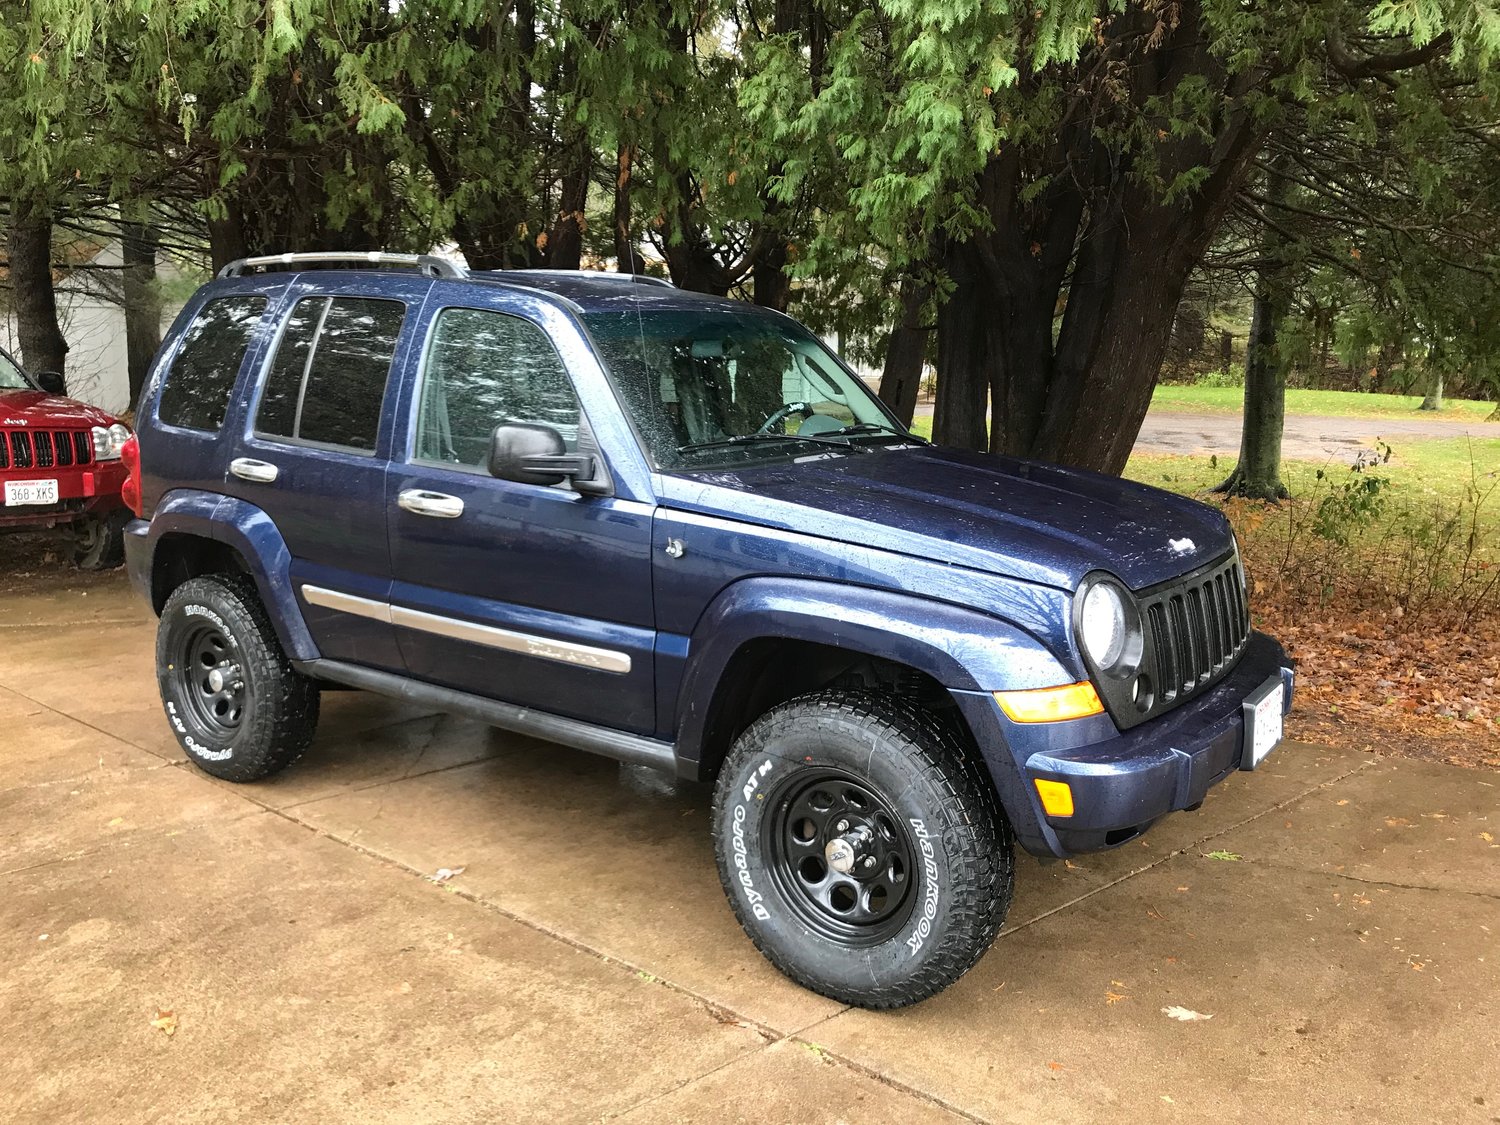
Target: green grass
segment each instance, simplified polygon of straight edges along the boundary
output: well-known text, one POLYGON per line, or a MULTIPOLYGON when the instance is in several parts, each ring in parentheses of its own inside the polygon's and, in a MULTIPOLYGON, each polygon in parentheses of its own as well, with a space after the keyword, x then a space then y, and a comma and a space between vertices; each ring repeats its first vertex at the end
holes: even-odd
MULTIPOLYGON (((1288 389, 1286 406, 1287 414, 1359 417, 1432 417, 1482 421, 1496 408, 1494 403, 1469 400, 1445 399, 1445 410, 1435 414, 1417 414, 1421 396, 1394 395, 1324 390, 1288 389)), ((1162 384, 1155 389, 1151 409, 1156 412, 1240 413, 1243 407, 1243 388, 1162 384)))
MULTIPOLYGON (((1439 506, 1451 510, 1464 502, 1472 482, 1482 492, 1500 481, 1500 435, 1494 438, 1416 439, 1393 443, 1393 460, 1370 471, 1390 479, 1390 506, 1421 510, 1439 506)), ((1220 483, 1233 467, 1233 459, 1202 456, 1178 456, 1143 453, 1133 456, 1125 469, 1125 477, 1184 494, 1198 495, 1220 483)), ((1285 482, 1294 497, 1314 494, 1329 481, 1339 483, 1350 478, 1350 470, 1340 462, 1287 461, 1283 465, 1285 482), (1320 470, 1326 475, 1321 482, 1317 475, 1320 470)), ((1500 534, 1500 488, 1482 509, 1483 522, 1500 534)))

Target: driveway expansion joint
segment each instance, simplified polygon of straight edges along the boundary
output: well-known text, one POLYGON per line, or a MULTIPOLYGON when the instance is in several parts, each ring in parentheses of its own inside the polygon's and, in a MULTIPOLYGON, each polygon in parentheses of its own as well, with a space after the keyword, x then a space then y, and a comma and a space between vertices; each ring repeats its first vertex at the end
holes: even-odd
MULTIPOLYGON (((511 910, 490 899, 450 883, 443 886, 441 890, 494 913, 544 936, 560 942, 607 965, 618 965, 640 977, 693 1001, 719 1022, 739 1024, 767 1041, 763 1046, 787 1038, 788 1034, 737 1011, 690 988, 659 976, 630 960, 607 952, 581 939, 511 910)), ((355 852, 429 882, 429 873, 401 860, 355 841, 312 825, 291 814, 289 810, 262 806, 265 810, 316 835, 341 845, 355 852)))
MULTIPOLYGON (((1133 869, 1021 923, 1001 931, 996 942, 1029 927, 1130 879, 1147 872, 1179 856, 1197 854, 1202 845, 1273 813, 1285 809, 1322 789, 1344 780, 1378 763, 1378 757, 1362 762, 1337 777, 1318 783, 1307 790, 1225 827, 1212 831, 1182 847, 1163 854, 1152 862, 1133 869)), ((1298 868, 1288 868, 1298 870, 1311 870, 1298 868)))
POLYGON ((890 1076, 804 1038, 799 1035, 789 1037, 790 1041, 806 1048, 822 1058, 836 1063, 892 1089, 956 1116, 979 1125, 991 1125, 992 1119, 975 1113, 921 1088, 890 1076))
POLYGON ((1272 859, 1244 857, 1245 862, 1269 868, 1315 874, 1352 881, 1369 886, 1443 894, 1458 894, 1500 903, 1500 893, 1456 887, 1446 887, 1429 884, 1405 883, 1387 879, 1369 878, 1354 874, 1322 868, 1308 868, 1277 862, 1272 859))

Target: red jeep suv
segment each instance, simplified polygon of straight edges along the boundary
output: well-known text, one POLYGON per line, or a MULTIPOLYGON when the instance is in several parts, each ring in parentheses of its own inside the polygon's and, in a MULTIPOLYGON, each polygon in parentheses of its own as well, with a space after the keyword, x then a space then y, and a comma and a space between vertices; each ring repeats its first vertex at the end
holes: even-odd
POLYGON ((63 396, 61 376, 46 372, 33 379, 0 349, 0 531, 61 527, 70 532, 70 551, 75 564, 86 569, 105 569, 123 562, 122 531, 130 515, 120 496, 126 474, 119 453, 131 430, 105 411, 63 396))

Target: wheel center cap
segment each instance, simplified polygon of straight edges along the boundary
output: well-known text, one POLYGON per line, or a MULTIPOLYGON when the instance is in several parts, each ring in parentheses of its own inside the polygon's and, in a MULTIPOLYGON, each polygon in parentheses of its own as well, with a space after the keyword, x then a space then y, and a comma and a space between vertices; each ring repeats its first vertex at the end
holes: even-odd
POLYGON ((853 873, 863 858, 867 866, 872 865, 874 861, 865 857, 871 840, 871 833, 865 825, 859 825, 830 840, 825 847, 825 858, 830 868, 837 873, 847 875, 853 873))
POLYGON ((830 840, 825 849, 825 858, 830 868, 841 874, 848 874, 853 870, 856 859, 856 850, 849 841, 842 837, 830 840))
POLYGON ((211 669, 207 677, 208 686, 212 692, 220 692, 239 678, 240 672, 238 665, 228 664, 211 669))

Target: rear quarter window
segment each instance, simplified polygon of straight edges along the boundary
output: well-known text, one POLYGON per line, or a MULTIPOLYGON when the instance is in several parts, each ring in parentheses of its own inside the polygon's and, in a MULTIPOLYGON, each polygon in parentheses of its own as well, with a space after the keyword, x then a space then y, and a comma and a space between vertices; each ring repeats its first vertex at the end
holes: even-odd
POLYGON ((168 372, 158 401, 157 418, 166 425, 217 433, 224 421, 231 393, 254 331, 269 303, 264 296, 237 296, 214 299, 205 304, 188 327, 168 372))

